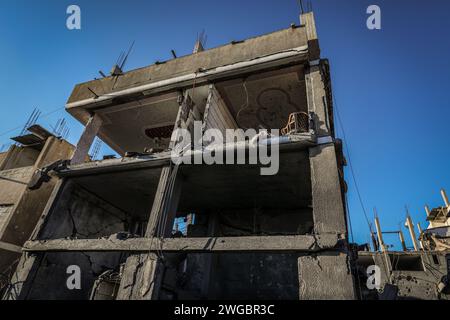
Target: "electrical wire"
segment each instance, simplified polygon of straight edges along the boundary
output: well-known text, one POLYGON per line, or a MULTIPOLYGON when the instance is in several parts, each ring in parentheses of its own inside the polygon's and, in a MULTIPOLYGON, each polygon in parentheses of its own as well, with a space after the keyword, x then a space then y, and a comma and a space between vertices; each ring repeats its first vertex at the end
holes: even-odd
MULTIPOLYGON (((242 125, 238 122, 240 122, 239 120, 241 112, 249 107, 249 95, 248 90, 246 84, 247 79, 244 79, 243 82, 243 87, 246 94, 246 102, 242 105, 240 109, 237 113, 236 117, 236 121, 242 128, 242 125)), ((246 127, 245 129, 247 129, 246 127)))
MULTIPOLYGON (((64 107, 60 107, 45 114, 39 117, 39 119, 44 119, 53 114, 66 108, 64 107)), ((1 133, 0 132, 0 137, 5 136, 5 135, 15 131, 23 128, 23 125, 22 125, 6 131, 1 133)))
POLYGON ((365 219, 367 223, 369 229, 372 234, 372 226, 368 217, 367 212, 365 208, 361 193, 357 181, 354 169, 352 163, 349 148, 349 141, 346 136, 345 129, 342 120, 340 116, 339 109, 337 103, 335 95, 333 98, 337 117, 339 125, 340 125, 343 136, 343 137, 346 142, 347 147, 346 148, 345 147, 348 160, 350 170, 357 194, 360 205, 364 214, 365 219))

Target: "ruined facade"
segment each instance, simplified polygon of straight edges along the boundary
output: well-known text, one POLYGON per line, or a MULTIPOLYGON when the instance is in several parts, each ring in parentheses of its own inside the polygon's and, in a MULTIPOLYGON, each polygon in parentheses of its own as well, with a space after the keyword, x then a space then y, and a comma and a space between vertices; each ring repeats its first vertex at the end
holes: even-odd
POLYGON ((37 190, 31 190, 27 187, 32 183, 38 169, 49 165, 60 159, 69 159, 74 151, 74 147, 64 140, 55 136, 38 125, 34 125, 29 128, 27 133, 17 137, 11 138, 16 142, 6 152, 0 153, 0 272, 1 276, 0 283, 0 293, 13 273, 22 253, 22 246, 28 240, 46 205, 49 197, 55 185, 55 180, 49 182, 37 190))
POLYGON ((115 69, 111 76, 77 85, 68 100, 67 111, 86 126, 69 166, 56 170, 56 186, 30 239, 23 245, 24 252, 5 299, 165 299, 356 299, 351 256, 348 251, 342 145, 335 137, 330 72, 328 61, 321 59, 313 13, 301 15, 301 25, 204 51, 198 43, 193 54, 125 73, 115 69), (202 134, 211 128, 223 133, 228 129, 284 129, 282 136, 237 134, 232 143, 223 143, 223 150, 235 153, 242 151, 246 160, 264 144, 272 152, 279 146, 279 171, 273 175, 260 175, 264 164, 249 163, 229 165, 213 164, 179 164, 172 162, 173 150, 179 150, 179 156, 193 157, 212 152, 207 149, 193 150, 184 146, 174 130, 182 128, 192 132, 196 121, 201 123, 202 134), (120 154, 120 158, 85 163, 86 155, 96 135, 120 154), (81 269, 81 289, 70 290, 66 285, 70 265, 81 269), (184 219, 188 222, 185 232, 173 232, 175 220, 184 219))
POLYGON ((415 227, 411 218, 408 214, 405 224, 412 242, 412 248, 406 248, 405 239, 402 231, 382 231, 378 217, 374 220, 377 228, 376 239, 374 236, 374 252, 362 251, 357 253, 356 265, 359 293, 361 299, 404 300, 412 299, 435 300, 450 300, 450 230, 450 204, 445 191, 441 189, 441 194, 445 205, 429 210, 427 205, 425 209, 429 226, 423 231, 419 222, 415 227), (383 233, 398 233, 400 241, 403 251, 389 251, 383 239, 383 233), (378 266, 379 277, 379 288, 370 287, 370 283, 375 285, 375 280, 370 280, 367 287, 368 275, 367 270, 372 266, 378 266), (416 226, 418 233, 415 232, 416 226))

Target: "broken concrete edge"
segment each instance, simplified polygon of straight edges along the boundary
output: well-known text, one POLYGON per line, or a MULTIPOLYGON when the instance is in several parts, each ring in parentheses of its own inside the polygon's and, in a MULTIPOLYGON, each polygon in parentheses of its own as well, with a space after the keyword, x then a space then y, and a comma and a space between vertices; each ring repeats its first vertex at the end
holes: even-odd
POLYGON ((3 250, 4 250, 17 253, 22 253, 22 247, 12 244, 1 241, 0 242, 0 249, 3 250))
POLYGON ((194 72, 200 68, 211 69, 244 61, 254 60, 260 57, 268 56, 294 48, 303 46, 307 48, 307 36, 305 27, 293 28, 289 28, 249 38, 238 43, 227 44, 206 50, 195 54, 191 54, 171 59, 162 63, 157 63, 144 67, 132 70, 125 73, 119 77, 115 76, 92 80, 87 82, 78 84, 75 88, 68 102, 70 103, 82 100, 92 96, 92 92, 83 89, 90 88, 94 90, 101 88, 104 93, 112 93, 116 88, 123 89, 141 84, 161 81, 170 78, 171 74, 185 75, 194 72))
MULTIPOLYGON (((74 165, 70 165, 64 170, 57 172, 58 177, 77 176, 128 170, 134 170, 143 168, 162 167, 170 164, 172 160, 170 151, 144 156, 133 158, 124 158, 96 161, 88 162, 74 165)), ((296 135, 292 135, 290 143, 280 144, 279 148, 280 152, 288 152, 294 150, 302 150, 313 147, 323 145, 334 144, 334 139, 330 136, 326 136, 316 137, 315 135, 305 134, 302 136, 296 135)), ((248 145, 245 149, 249 149, 248 145)))
POLYGON ((168 238, 164 239, 156 238, 132 238, 124 240, 110 239, 89 239, 71 240, 67 239, 47 240, 39 240, 26 242, 23 248, 23 252, 66 252, 68 251, 85 252, 122 251, 137 252, 154 252, 158 251, 167 252, 194 252, 198 253, 219 252, 236 252, 257 251, 261 252, 284 251, 294 251, 317 252, 328 249, 333 249, 337 247, 341 240, 341 235, 335 234, 323 234, 318 235, 277 236, 225 237, 185 238, 168 238))
POLYGON ((323 252, 298 258, 300 284, 299 291, 300 300, 352 300, 356 299, 355 283, 353 280, 353 274, 351 266, 350 256, 346 252, 330 251, 323 251, 323 252), (333 281, 333 285, 330 285, 330 281, 333 281))

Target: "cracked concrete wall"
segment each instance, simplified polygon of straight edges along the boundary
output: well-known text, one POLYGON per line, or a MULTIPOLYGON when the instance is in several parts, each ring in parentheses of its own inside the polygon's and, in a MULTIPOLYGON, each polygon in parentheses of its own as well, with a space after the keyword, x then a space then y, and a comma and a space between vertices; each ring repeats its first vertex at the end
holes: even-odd
MULTIPOLYGON (((217 229, 213 236, 221 237, 267 235, 304 235, 313 233, 313 217, 311 208, 299 208, 297 209, 265 209, 243 210, 218 210, 218 222, 217 229)), ((207 236, 209 214, 197 214, 195 217, 195 225, 188 225, 188 237, 200 237, 207 236)))
POLYGON ((208 299, 212 300, 219 299, 236 299, 240 300, 249 299, 265 299, 298 300, 298 291, 299 285, 297 267, 298 254, 236 253, 224 253, 220 254, 189 254, 179 257, 179 266, 173 265, 165 271, 160 297, 161 299, 190 300, 208 299), (214 263, 212 269, 208 270, 208 259, 212 259, 214 263))
POLYGON ((331 233, 340 234, 345 238, 347 234, 347 225, 339 174, 336 156, 335 144, 325 144, 310 149, 310 156, 313 211, 315 230, 316 234, 325 233, 331 233))
POLYGON ((151 299, 172 300, 229 299, 277 299, 298 300, 299 284, 297 268, 297 261, 299 254, 232 253, 212 254, 179 254, 164 254, 164 270, 155 270, 157 256, 153 254, 153 259, 147 254, 130 256, 127 262, 121 284, 118 297, 119 300, 147 300, 151 299), (215 259, 214 267, 209 275, 207 258, 215 259), (153 283, 150 279, 158 279, 154 273, 164 274, 159 283, 153 283))
POLYGON ((108 270, 118 270, 120 263, 124 261, 123 253, 88 253, 79 252, 75 253, 50 253, 40 254, 38 261, 29 261, 36 264, 33 271, 27 277, 33 277, 33 281, 27 281, 28 288, 21 293, 20 299, 37 300, 88 300, 89 296, 94 283, 99 275, 108 270), (69 290, 67 286, 67 279, 71 275, 67 273, 67 268, 72 265, 80 266, 81 272, 81 290, 69 290))
POLYGON ((2 166, 2 164, 4 160, 7 156, 7 152, 4 152, 0 153, 0 169, 2 166))
POLYGON ((298 300, 298 293, 299 283, 297 263, 298 254, 278 254, 256 253, 238 253, 234 254, 222 254, 217 257, 217 261, 211 275, 211 294, 214 298, 221 299, 263 299, 298 300))
POLYGON ((6 156, 4 157, 3 162, 0 167, 1 170, 7 170, 25 167, 32 166, 35 164, 40 154, 40 151, 27 147, 22 147, 13 145, 9 150, 6 156))
POLYGON ((349 257, 347 254, 336 252, 322 253, 315 255, 300 257, 298 260, 298 264, 300 284, 300 300, 352 300, 356 298, 350 266, 349 257))
MULTIPOLYGON (((450 269, 448 269, 449 258, 446 253, 412 253, 392 252, 388 253, 390 262, 389 268, 388 268, 384 255, 379 253, 364 253, 364 257, 369 256, 373 258, 374 264, 380 267, 381 275, 381 287, 379 291, 374 290, 370 291, 363 287, 363 299, 384 299, 384 288, 388 283, 398 290, 397 296, 393 298, 400 300, 436 300, 441 299, 446 300, 450 299, 450 286, 440 294, 437 290, 437 286, 444 276, 450 276, 450 269), (406 270, 409 269, 417 269, 416 265, 412 266, 398 260, 405 256, 409 260, 413 257, 421 258, 420 263, 423 270, 406 270), (390 270, 392 265, 394 265, 394 270, 390 270)), ((360 271, 364 275, 365 271, 367 267, 367 263, 361 263, 361 259, 358 259, 358 266, 362 267, 360 271)), ((361 286, 365 286, 365 278, 363 278, 361 286)))
POLYGON ((25 167, 19 168, 0 171, 0 204, 16 204, 26 189, 26 186, 34 172, 34 167, 32 166, 25 167))
POLYGON ((128 275, 128 279, 122 279, 121 289, 119 293, 119 299, 127 299, 195 300, 208 299, 212 300, 221 299, 257 299, 264 300, 271 299, 290 300, 345 299, 355 299, 355 293, 347 255, 343 253, 330 252, 326 254, 311 255, 299 253, 257 253, 173 254, 165 255, 164 270, 154 271, 155 260, 151 260, 147 268, 149 255, 138 255, 130 257, 127 263, 129 269, 134 272, 123 273, 128 275), (161 283, 153 283, 148 279, 156 279, 153 272, 164 273, 161 283), (209 269, 208 259, 213 259, 214 263, 213 267, 209 269), (152 289, 156 287, 160 289, 157 293, 152 289), (145 292, 154 292, 150 296, 145 292))
POLYGON ((156 253, 149 253, 147 254, 138 254, 128 257, 124 268, 119 290, 117 297, 117 300, 147 300, 158 299, 160 285, 159 281, 161 278, 157 275, 163 273, 162 262, 156 253))
POLYGON ((313 224, 312 209, 308 208, 290 209, 255 210, 254 212, 248 211, 241 212, 237 211, 233 212, 224 212, 219 215, 219 223, 217 236, 240 236, 263 235, 298 235, 311 234, 313 230, 313 224))
POLYGON ((55 207, 52 209, 44 226, 38 237, 38 240, 67 238, 94 239, 103 237, 107 237, 118 232, 127 231, 129 228, 129 218, 126 213, 113 206, 72 182, 68 181, 56 203, 55 207))

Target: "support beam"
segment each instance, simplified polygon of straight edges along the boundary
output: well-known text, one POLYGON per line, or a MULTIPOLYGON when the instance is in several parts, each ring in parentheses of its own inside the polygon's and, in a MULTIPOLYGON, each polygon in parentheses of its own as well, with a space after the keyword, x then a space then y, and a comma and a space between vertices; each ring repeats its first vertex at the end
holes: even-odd
POLYGON ((425 208, 426 214, 428 219, 429 215, 430 217, 431 212, 428 205, 426 205, 425 208))
POLYGON ((416 236, 413 223, 411 218, 408 214, 406 221, 406 225, 409 230, 411 238, 414 248, 415 251, 419 251, 419 248, 417 243, 416 236))
POLYGON ((450 203, 447 195, 445 190, 443 189, 441 189, 441 195, 444 201, 446 208, 449 209, 450 207, 450 203))
POLYGON ((380 224, 378 217, 375 217, 375 226, 377 231, 377 235, 379 244, 379 246, 382 252, 387 252, 386 247, 383 240, 382 232, 380 224))
POLYGON ((336 157, 336 152, 334 144, 327 144, 314 147, 309 149, 310 164, 311 172, 312 198, 312 203, 315 233, 317 234, 328 233, 337 233, 345 237, 347 233, 344 206, 336 157))
MULTIPOLYGON (((217 255, 209 254, 204 255, 204 276, 202 280, 201 291, 202 296, 206 299, 212 299, 217 298, 213 295, 218 291, 214 290, 213 291, 214 277, 215 279, 213 269, 218 265, 218 259, 217 255)), ((218 232, 219 224, 219 216, 217 212, 209 213, 208 230, 208 236, 212 237, 218 232)))
POLYGON ((72 165, 80 164, 84 162, 88 156, 89 151, 94 140, 98 133, 103 122, 99 115, 95 114, 89 120, 83 132, 77 145, 73 156, 71 160, 72 165))
POLYGON ((308 48, 310 57, 308 58, 311 60, 315 60, 320 58, 320 50, 318 38, 316 28, 314 16, 313 12, 308 12, 300 15, 300 22, 306 27, 306 31, 308 43, 308 48))
POLYGON ((27 252, 114 252, 118 251, 131 252, 182 252, 197 253, 230 252, 314 252, 326 249, 334 248, 339 236, 335 234, 322 235, 313 236, 309 235, 289 236, 265 236, 243 237, 220 237, 198 238, 170 238, 166 239, 152 238, 135 238, 124 240, 100 239, 91 239, 69 240, 65 239, 38 241, 29 241, 25 243, 23 250, 27 252))
MULTIPOLYGON (((419 233, 419 238, 422 233, 424 231, 422 230, 420 222, 419 223, 418 221, 417 226, 419 233)), ((419 241, 420 247, 423 251, 424 248, 423 243, 420 239, 419 241)))
MULTIPOLYGON (((164 246, 165 241, 161 242, 160 238, 165 234, 158 234, 158 230, 164 233, 168 232, 168 226, 172 227, 174 214, 176 208, 173 202, 178 199, 177 190, 177 186, 172 184, 171 179, 173 172, 172 166, 166 166, 162 170, 158 186, 148 222, 146 234, 146 238, 142 239, 130 239, 118 246, 110 246, 111 251, 129 251, 140 252, 131 256, 127 259, 118 294, 118 300, 158 300, 160 288, 163 279, 164 271, 164 266, 161 255, 161 250, 164 246), (130 243, 143 240, 143 244, 133 245, 130 243), (174 190, 175 196, 170 197, 170 189, 174 190), (158 228, 161 223, 165 224, 166 228, 158 228)), ((98 250, 108 248, 106 243, 94 245, 98 250)), ((176 246, 169 251, 181 251, 183 247, 176 246)), ((78 250, 79 246, 75 249, 78 250)))
POLYGON ((303 256, 298 259, 299 281, 299 296, 300 300, 352 300, 356 298, 352 275, 349 265, 349 258, 346 254, 332 252, 334 253, 323 253, 312 256, 303 256))
POLYGON ((403 251, 407 251, 406 243, 405 240, 403 232, 400 229, 399 234, 399 236, 403 251))
POLYGON ((12 244, 0 241, 0 249, 3 250, 4 250, 17 253, 22 253, 22 247, 12 244))
POLYGON ((320 65, 314 65, 306 68, 305 73, 306 92, 307 96, 308 112, 314 113, 315 117, 314 121, 316 128, 316 133, 319 137, 331 135, 331 130, 329 106, 332 103, 327 99, 327 95, 325 81, 320 65))

